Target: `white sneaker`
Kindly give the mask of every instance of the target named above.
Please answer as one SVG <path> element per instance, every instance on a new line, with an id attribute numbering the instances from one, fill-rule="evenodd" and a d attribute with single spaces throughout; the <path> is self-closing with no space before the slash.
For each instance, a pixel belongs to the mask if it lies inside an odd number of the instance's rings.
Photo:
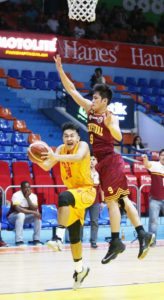
<path id="1" fill-rule="evenodd" d="M 87 266 L 87 268 L 83 268 L 83 270 L 79 273 L 76 272 L 76 270 L 73 276 L 74 280 L 73 289 L 76 290 L 80 288 L 82 283 L 88 274 L 90 270 Z"/>
<path id="2" fill-rule="evenodd" d="M 57 239 L 53 241 L 48 241 L 47 244 L 48 247 L 52 249 L 52 250 L 56 252 L 61 251 L 62 251 L 63 245 L 60 239 Z"/>

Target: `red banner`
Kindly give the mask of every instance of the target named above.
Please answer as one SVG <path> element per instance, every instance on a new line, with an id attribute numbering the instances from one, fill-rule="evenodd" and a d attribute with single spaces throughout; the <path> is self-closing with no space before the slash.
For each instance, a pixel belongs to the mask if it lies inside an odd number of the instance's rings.
<path id="1" fill-rule="evenodd" d="M 0 57 L 3 58 L 13 59 L 51 61 L 53 60 L 53 56 L 56 52 L 60 53 L 65 63 L 89 65 L 95 65 L 139 69 L 164 71 L 164 48 L 160 47 L 129 44 L 125 44 L 117 42 L 111 42 L 91 40 L 85 40 L 51 35 L 27 33 L 0 31 Z"/>

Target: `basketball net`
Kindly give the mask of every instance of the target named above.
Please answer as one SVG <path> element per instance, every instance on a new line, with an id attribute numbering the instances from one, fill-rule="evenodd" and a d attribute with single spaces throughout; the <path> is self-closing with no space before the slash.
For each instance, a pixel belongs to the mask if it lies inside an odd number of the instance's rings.
<path id="1" fill-rule="evenodd" d="M 95 21 L 96 17 L 96 13 L 95 13 L 97 2 L 98 4 L 98 0 L 67 0 L 68 4 L 69 13 L 68 14 L 69 18 L 75 20 L 79 20 L 84 22 L 86 21 L 91 22 Z"/>

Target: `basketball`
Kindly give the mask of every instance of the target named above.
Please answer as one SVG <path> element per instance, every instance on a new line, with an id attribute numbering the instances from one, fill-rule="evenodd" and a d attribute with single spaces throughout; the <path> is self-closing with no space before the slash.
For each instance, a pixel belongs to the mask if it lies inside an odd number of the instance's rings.
<path id="1" fill-rule="evenodd" d="M 49 147 L 45 142 L 41 141 L 37 141 L 33 143 L 29 146 L 28 151 L 28 156 L 31 161 L 36 162 L 41 162 L 44 160 L 41 157 L 41 153 L 44 152 L 48 152 L 50 148 Z"/>

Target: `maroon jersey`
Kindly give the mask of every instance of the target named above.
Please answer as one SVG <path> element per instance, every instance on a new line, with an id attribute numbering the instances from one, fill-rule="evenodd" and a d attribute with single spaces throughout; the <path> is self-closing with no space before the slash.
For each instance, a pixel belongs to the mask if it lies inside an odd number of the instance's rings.
<path id="1" fill-rule="evenodd" d="M 105 125 L 104 122 L 105 113 L 101 114 L 94 114 L 91 109 L 88 115 L 88 130 L 90 138 L 90 144 L 92 145 L 93 155 L 97 158 L 98 162 L 105 156 L 114 152 L 114 139 L 111 134 L 109 130 Z"/>
<path id="2" fill-rule="evenodd" d="M 96 170 L 97 170 L 99 174 L 101 187 L 104 192 L 104 196 L 106 201 L 113 200 L 119 200 L 119 198 L 125 196 L 129 194 L 126 177 L 124 173 L 124 162 L 121 155 L 114 153 L 114 139 L 111 134 L 109 130 L 104 123 L 105 112 L 104 114 L 94 114 L 91 109 L 88 115 L 88 129 L 90 137 L 90 143 L 93 149 L 93 155 L 97 158 L 98 162 L 96 166 Z"/>

